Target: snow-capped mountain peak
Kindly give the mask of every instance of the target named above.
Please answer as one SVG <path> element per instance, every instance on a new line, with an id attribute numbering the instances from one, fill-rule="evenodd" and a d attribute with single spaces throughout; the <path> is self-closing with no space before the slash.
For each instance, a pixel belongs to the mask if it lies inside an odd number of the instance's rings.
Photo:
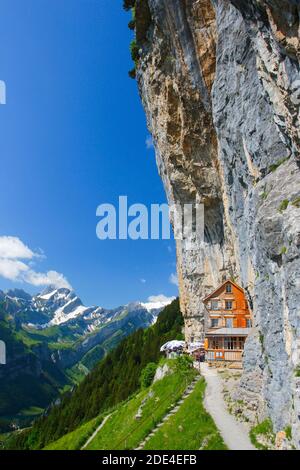
<path id="1" fill-rule="evenodd" d="M 5 300 L 10 312 L 14 312 L 16 318 L 24 324 L 37 329 L 44 329 L 51 326 L 66 325 L 70 323 L 83 332 L 93 332 L 112 321 L 118 321 L 128 316 L 135 322 L 142 320 L 137 320 L 143 318 L 147 324 L 154 324 L 158 315 L 163 308 L 170 303 L 173 299 L 161 296 L 150 298 L 148 302 L 134 302 L 112 309 L 107 309 L 97 306 L 85 306 L 73 290 L 65 288 L 58 288 L 54 286 L 49 286 L 43 291 L 33 297 L 25 292 L 17 289 L 9 291 L 5 293 L 0 291 L 0 299 Z"/>
<path id="2" fill-rule="evenodd" d="M 36 307 L 44 311 L 51 311 L 51 318 L 47 325 L 47 326 L 58 325 L 65 323 L 82 315 L 91 309 L 91 308 L 83 306 L 81 299 L 77 296 L 75 292 L 65 288 L 60 288 L 58 289 L 50 286 L 40 294 L 36 295 L 32 300 Z"/>

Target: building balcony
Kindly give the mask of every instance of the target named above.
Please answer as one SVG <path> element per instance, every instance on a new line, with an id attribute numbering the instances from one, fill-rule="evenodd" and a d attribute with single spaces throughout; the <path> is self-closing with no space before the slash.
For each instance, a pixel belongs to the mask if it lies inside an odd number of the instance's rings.
<path id="1" fill-rule="evenodd" d="M 239 349 L 235 350 L 227 350 L 223 349 L 218 350 L 214 349 L 207 349 L 205 355 L 205 360 L 208 362 L 220 362 L 224 361 L 231 362 L 242 362 L 243 352 L 244 351 Z"/>

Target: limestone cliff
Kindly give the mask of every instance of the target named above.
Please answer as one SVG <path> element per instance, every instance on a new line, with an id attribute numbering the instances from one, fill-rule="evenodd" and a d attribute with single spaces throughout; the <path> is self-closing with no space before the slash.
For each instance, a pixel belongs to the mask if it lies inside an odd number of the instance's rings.
<path id="1" fill-rule="evenodd" d="M 181 305 L 185 318 L 187 339 L 202 335 L 204 307 L 201 299 L 227 277 L 232 277 L 246 289 L 254 321 L 253 333 L 247 342 L 241 391 L 261 416 L 271 416 L 276 432 L 292 424 L 294 444 L 300 448 L 300 380 L 296 371 L 300 363 L 300 183 L 300 153 L 299 105 L 300 87 L 299 64 L 300 49 L 299 34 L 299 0 L 136 0 L 136 33 L 138 52 L 137 79 L 148 122 L 155 144 L 158 168 L 164 183 L 169 202 L 184 203 L 195 199 L 205 205 L 205 254 L 199 249 L 187 250 L 184 242 L 177 242 L 177 255 Z"/>

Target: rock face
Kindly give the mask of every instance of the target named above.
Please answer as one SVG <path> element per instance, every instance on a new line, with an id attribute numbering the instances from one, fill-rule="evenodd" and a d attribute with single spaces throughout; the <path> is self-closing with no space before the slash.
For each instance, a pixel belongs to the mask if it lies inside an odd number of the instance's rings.
<path id="1" fill-rule="evenodd" d="M 187 340 L 199 339 L 203 333 L 204 306 L 201 299 L 226 278 L 234 278 L 246 291 L 253 316 L 254 327 L 246 345 L 241 393 L 249 402 L 255 403 L 259 417 L 270 416 L 276 432 L 292 426 L 294 445 L 300 448 L 300 385 L 295 373 L 300 363 L 300 256 L 300 136 L 299 117 L 300 89 L 299 58 L 300 54 L 299 23 L 300 6 L 298 0 L 136 0 L 137 40 L 140 55 L 137 66 L 137 79 L 150 130 L 155 144 L 158 168 L 164 183 L 169 203 L 202 202 L 205 207 L 205 247 L 199 245 L 189 249 L 184 241 L 177 241 L 177 256 L 181 306 L 185 319 Z"/>

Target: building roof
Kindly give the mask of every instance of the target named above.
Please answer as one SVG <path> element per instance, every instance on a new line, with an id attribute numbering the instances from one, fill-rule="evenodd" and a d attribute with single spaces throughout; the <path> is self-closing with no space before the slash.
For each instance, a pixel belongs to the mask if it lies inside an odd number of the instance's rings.
<path id="1" fill-rule="evenodd" d="M 203 303 L 204 302 L 208 300 L 216 294 L 225 284 L 229 283 L 233 285 L 242 292 L 244 293 L 244 292 L 243 288 L 238 285 L 231 280 L 226 280 L 216 288 L 213 292 L 203 299 Z"/>
<path id="2" fill-rule="evenodd" d="M 206 333 L 206 336 L 248 336 L 251 330 L 251 328 L 218 328 L 220 329 L 210 330 Z"/>

